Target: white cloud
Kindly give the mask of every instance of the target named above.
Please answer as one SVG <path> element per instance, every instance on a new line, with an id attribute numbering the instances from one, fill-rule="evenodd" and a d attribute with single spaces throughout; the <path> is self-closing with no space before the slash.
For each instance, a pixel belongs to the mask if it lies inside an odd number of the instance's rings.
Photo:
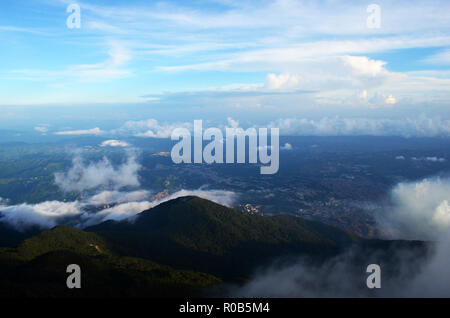
<path id="1" fill-rule="evenodd" d="M 13 226 L 19 230 L 24 230 L 30 227 L 37 226 L 41 228 L 50 228 L 62 223 L 63 223 L 69 219 L 82 214 L 81 207 L 78 201 L 68 203 L 56 201 L 49 201 L 33 205 L 27 204 L 23 204 L 12 206 L 1 207 L 0 216 L 0 221 L 5 222 Z"/>
<path id="2" fill-rule="evenodd" d="M 351 71 L 357 75 L 369 76 L 373 77 L 385 74 L 388 72 L 384 67 L 386 64 L 386 62 L 378 60 L 372 60 L 366 57 L 362 56 L 344 56 L 343 58 L 344 64 L 350 67 Z"/>
<path id="3" fill-rule="evenodd" d="M 286 143 L 279 149 L 284 150 L 292 150 L 293 148 L 291 144 L 290 143 Z"/>
<path id="4" fill-rule="evenodd" d="M 95 128 L 83 130 L 79 130 L 65 131 L 55 132 L 56 135 L 99 135 L 105 133 L 99 128 L 97 127 Z"/>
<path id="5" fill-rule="evenodd" d="M 128 147 L 129 145 L 128 143 L 123 141 L 117 140 L 105 140 L 107 141 L 103 141 L 100 146 L 103 147 L 108 147 L 106 146 L 115 147 Z"/>
<path id="6" fill-rule="evenodd" d="M 34 130 L 43 134 L 46 134 L 48 131 L 48 127 L 46 126 L 37 126 L 33 128 L 35 129 Z"/>
<path id="7" fill-rule="evenodd" d="M 87 202 L 89 204 L 98 205 L 116 203 L 138 202 L 147 200 L 150 196 L 150 192 L 146 190 L 139 190 L 131 192 L 109 191 L 104 191 L 97 194 L 88 199 Z"/>
<path id="8" fill-rule="evenodd" d="M 90 226 L 109 220 L 113 220 L 120 221 L 125 220 L 134 221 L 134 217 L 139 213 L 154 207 L 164 202 L 184 196 L 196 196 L 210 200 L 226 206 L 231 206 L 236 202 L 237 194 L 233 192 L 222 190 L 209 190 L 200 189 L 196 190 L 181 190 L 162 199 L 149 201 L 150 191 L 143 190 L 130 192 L 108 191 L 103 191 L 82 201 L 65 202 L 55 201 L 48 201 L 36 204 L 23 204 L 8 206 L 6 200 L 0 201 L 0 222 L 5 222 L 19 230 L 25 230 L 31 227 L 36 226 L 43 229 L 51 228 L 57 225 L 67 225 L 82 228 Z M 111 205 L 102 210 L 94 212 L 88 207 L 92 205 L 100 206 L 107 205 Z"/>
<path id="9" fill-rule="evenodd" d="M 187 190 L 183 189 L 169 196 L 162 200 L 166 201 L 185 196 L 197 196 L 217 203 L 225 206 L 232 207 L 236 200 L 238 196 L 238 194 L 234 192 L 230 191 L 222 190 L 204 190 L 200 189 L 196 190 Z M 161 202 L 157 200 L 158 204 Z"/>
<path id="10" fill-rule="evenodd" d="M 128 186 L 136 187 L 140 185 L 138 177 L 138 172 L 141 166 L 136 160 L 135 155 L 128 151 L 127 156 L 127 161 L 121 164 L 116 167 L 105 157 L 100 161 L 86 164 L 80 154 L 77 154 L 72 161 L 72 166 L 67 172 L 63 173 L 61 172 L 55 173 L 55 182 L 63 191 L 82 191 L 88 189 L 92 189 L 100 187 L 105 187 L 115 189 L 119 189 Z"/>
<path id="11" fill-rule="evenodd" d="M 311 135 L 328 136 L 351 135 L 397 136 L 403 136 L 407 137 L 416 136 L 425 136 L 429 137 L 440 136 L 450 136 L 450 121 L 437 118 L 429 118 L 422 116 L 415 118 L 394 119 L 352 118 L 342 118 L 338 117 L 330 118 L 326 117 L 318 120 L 303 118 L 292 118 L 280 119 L 270 123 L 268 127 L 276 127 L 280 128 L 280 134 L 285 135 Z"/>
<path id="12" fill-rule="evenodd" d="M 102 43 L 95 48 L 109 54 L 97 63 L 74 65 L 58 71 L 44 70 L 17 70 L 13 75 L 23 79 L 59 81 L 66 78 L 82 81 L 95 81 L 126 77 L 133 73 L 127 66 L 133 57 L 150 73 L 155 65 L 157 70 L 175 71 L 192 70 L 210 70 L 253 71 L 270 73 L 267 82 L 267 89 L 292 89 L 298 86 L 305 90 L 306 84 L 314 89 L 331 90 L 340 84 L 356 90 L 373 88 L 364 86 L 361 77 L 367 77 L 364 81 L 380 77 L 386 80 L 394 75 L 386 73 L 384 61 L 376 61 L 360 55 L 415 48 L 437 48 L 450 46 L 448 13 L 450 6 L 446 1 L 416 1 L 413 6 L 403 1 L 382 1 L 382 28 L 375 30 L 368 29 L 366 23 L 367 15 L 366 4 L 345 1 L 321 2 L 316 3 L 305 1 L 275 0 L 257 4 L 252 2 L 222 1 L 219 10 L 203 10 L 186 3 L 150 3 L 135 5 L 94 4 L 82 2 L 83 11 L 89 18 L 82 25 L 96 42 L 98 38 L 116 39 Z M 411 84 L 418 85 L 436 95 L 436 87 L 443 88 L 447 83 L 437 83 L 434 78 L 428 79 L 415 78 L 401 84 L 406 93 L 418 91 Z M 61 96 L 41 97 L 39 101 L 52 102 L 73 98 L 75 93 Z M 448 61 L 447 49 L 429 60 Z M 340 60 L 341 65 L 329 68 L 330 63 L 323 63 L 324 60 Z M 33 98 L 18 100 L 10 99 L 15 103 L 33 103 Z M 114 96 L 95 98 L 102 101 L 114 102 Z M 133 95 L 135 92 L 121 99 L 139 102 Z M 357 87 L 351 85 L 356 79 L 362 83 Z M 400 100 L 403 96 L 394 91 L 393 95 Z M 314 76 L 320 61 L 324 64 Z M 381 85 L 378 78 L 372 86 Z M 22 29 L 4 26 L 5 29 Z M 347 78 L 350 72 L 353 78 Z"/>
<path id="13" fill-rule="evenodd" d="M 132 218 L 137 214 L 146 210 L 153 207 L 152 203 L 147 201 L 143 201 L 141 202 L 130 202 L 119 204 L 110 208 L 108 208 L 94 214 L 85 214 L 82 219 L 83 223 L 83 227 L 86 227 L 101 223 L 102 222 L 110 220 L 121 221 Z"/>
<path id="14" fill-rule="evenodd" d="M 78 65 L 71 67 L 69 72 L 83 81 L 92 81 L 110 79 L 120 78 L 128 75 L 130 71 L 120 68 L 124 65 L 131 59 L 131 53 L 125 48 L 117 42 L 110 42 L 109 44 L 110 48 L 108 52 L 109 57 L 106 61 L 96 64 L 90 64 Z"/>
<path id="15" fill-rule="evenodd" d="M 415 182 L 407 182 L 399 184 L 391 191 L 392 207 L 385 207 L 386 212 L 378 215 L 378 221 L 382 228 L 387 229 L 387 232 L 392 231 L 399 233 L 402 238 L 428 240 L 434 240 L 440 238 L 443 234 L 450 230 L 450 183 L 449 179 L 436 178 L 432 179 L 426 179 Z"/>
<path id="16" fill-rule="evenodd" d="M 299 76 L 286 73 L 285 73 L 277 75 L 272 73 L 267 75 L 266 83 L 266 87 L 271 90 L 275 90 L 292 89 L 297 88 L 299 84 Z"/>
<path id="17" fill-rule="evenodd" d="M 391 105 L 396 104 L 397 101 L 396 98 L 395 98 L 391 95 L 390 95 L 385 99 L 385 103 Z"/>
<path id="18" fill-rule="evenodd" d="M 433 64 L 444 65 L 450 65 L 450 49 L 446 49 L 425 59 L 425 62 Z"/>
<path id="19" fill-rule="evenodd" d="M 366 90 L 364 90 L 360 93 L 359 98 L 361 98 L 363 100 L 367 100 L 368 98 L 368 91 Z"/>
<path id="20" fill-rule="evenodd" d="M 246 33 L 257 28 L 268 28 L 277 31 L 278 38 L 284 39 L 297 38 L 303 34 L 360 35 L 380 35 L 396 33 L 410 34 L 415 31 L 441 30 L 449 27 L 448 17 L 447 13 L 450 9 L 449 4 L 445 1 L 434 1 L 429 3 L 424 1 L 415 2 L 413 6 L 408 6 L 409 2 L 403 1 L 387 2 L 382 0 L 383 18 L 382 28 L 372 32 L 367 29 L 366 20 L 368 15 L 366 11 L 367 4 L 344 1 L 335 1 L 331 3 L 277 0 L 260 3 L 250 3 L 239 1 L 220 1 L 222 10 L 199 10 L 187 4 L 162 3 L 134 6 L 98 5 L 82 2 L 83 9 L 87 11 L 91 17 L 90 21 L 102 22 L 101 30 L 115 34 L 124 32 L 143 35 L 153 32 L 149 26 L 157 24 L 162 26 L 169 31 L 178 30 L 184 37 L 197 30 L 209 31 L 209 35 L 214 36 L 220 30 L 234 30 Z M 98 30 L 98 23 L 91 27 Z M 169 33 L 176 38 L 176 33 Z M 256 42 L 259 37 L 254 36 Z"/>
<path id="21" fill-rule="evenodd" d="M 73 65 L 61 70 L 24 69 L 16 69 L 9 72 L 17 79 L 36 81 L 57 81 L 59 84 L 68 79 L 76 80 L 80 82 L 102 82 L 125 77 L 132 73 L 131 71 L 123 68 L 126 63 L 131 60 L 131 52 L 118 42 L 111 41 L 107 43 L 109 48 L 108 53 L 108 58 L 103 62 L 92 64 L 85 64 Z"/>
<path id="22" fill-rule="evenodd" d="M 247 284 L 231 289 L 231 297 L 354 297 L 448 297 L 450 290 L 450 180 L 437 178 L 407 183 L 399 183 L 392 191 L 391 196 L 394 206 L 382 206 L 383 216 L 377 215 L 380 229 L 394 234 L 393 239 L 401 238 L 435 240 L 428 253 L 412 248 L 403 248 L 398 245 L 386 252 L 395 271 L 395 275 L 383 280 L 382 288 L 375 294 L 361 284 L 361 272 L 360 261 L 354 259 L 360 257 L 361 250 L 353 249 L 319 264 L 311 265 L 310 261 L 300 258 L 293 264 L 286 265 L 284 261 L 258 271 Z M 367 259 L 379 260 L 382 253 L 378 251 L 368 254 L 366 249 L 363 253 Z"/>
<path id="23" fill-rule="evenodd" d="M 437 162 L 445 162 L 446 160 L 445 158 L 433 157 L 426 157 L 425 159 L 426 161 Z"/>
<path id="24" fill-rule="evenodd" d="M 113 201 L 120 204 L 114 206 L 93 214 L 83 216 L 84 220 L 84 226 L 88 226 L 108 220 L 114 220 L 118 221 L 128 219 L 132 221 L 134 216 L 139 213 L 154 207 L 160 204 L 180 197 L 189 196 L 197 196 L 230 207 L 235 203 L 238 195 L 234 192 L 222 190 L 205 190 L 201 189 L 195 190 L 185 190 L 183 189 L 172 194 L 164 198 L 152 201 L 143 200 L 150 194 L 146 191 L 137 191 L 129 193 L 104 192 L 91 198 L 88 202 L 99 202 L 103 199 L 110 202 Z"/>
<path id="25" fill-rule="evenodd" d="M 416 157 L 412 157 L 410 158 L 414 161 L 421 161 L 438 162 L 445 162 L 446 160 L 445 158 L 441 158 L 437 157 L 433 156 L 435 157 L 422 157 L 418 158 Z"/>
<path id="26" fill-rule="evenodd" d="M 191 129 L 192 125 L 191 123 L 180 123 L 166 124 L 168 123 L 159 124 L 156 119 L 147 119 L 149 120 L 135 121 L 128 121 L 120 128 L 115 132 L 122 133 L 130 133 L 137 137 L 160 138 L 169 138 L 175 128 L 179 128 L 181 127 Z"/>
<path id="27" fill-rule="evenodd" d="M 431 255 L 424 264 L 415 268 L 417 275 L 408 279 L 408 286 L 402 290 L 402 294 L 411 297 L 445 297 L 449 295 L 450 277 L 450 260 L 449 256 L 450 244 L 450 180 L 446 178 L 428 178 L 420 181 L 401 183 L 394 187 L 391 193 L 392 206 L 383 206 L 381 211 L 376 214 L 378 225 L 388 233 L 394 234 L 394 238 L 399 238 L 427 240 L 432 240 L 434 244 Z"/>
<path id="28" fill-rule="evenodd" d="M 367 39 L 351 40 L 321 40 L 309 42 L 292 43 L 245 51 L 227 56 L 222 59 L 195 64 L 160 67 L 158 69 L 166 71 L 211 70 L 254 71 L 261 71 L 276 70 L 280 72 L 295 72 L 304 76 L 302 70 L 310 64 L 317 64 L 317 61 L 338 61 L 354 74 L 360 76 L 374 76 L 385 75 L 386 70 L 384 67 L 387 62 L 372 60 L 362 55 L 396 49 L 436 47 L 450 44 L 450 37 L 442 36 L 423 38 L 416 38 L 408 36 L 393 36 Z"/>

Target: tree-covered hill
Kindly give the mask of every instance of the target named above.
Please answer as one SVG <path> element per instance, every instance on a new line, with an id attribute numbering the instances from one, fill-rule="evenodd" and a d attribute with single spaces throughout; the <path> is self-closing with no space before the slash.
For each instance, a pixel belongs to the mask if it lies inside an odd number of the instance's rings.
<path id="1" fill-rule="evenodd" d="M 201 198 L 189 196 L 169 201 L 141 213 L 135 218 L 121 222 L 109 221 L 87 229 L 87 231 L 94 232 L 105 238 L 120 253 L 146 258 L 177 267 L 209 272 L 224 278 L 246 277 L 257 267 L 277 257 L 302 254 L 318 258 L 322 258 L 334 255 L 346 247 L 360 241 L 359 238 L 345 231 L 316 222 L 286 215 L 268 217 L 247 214 Z"/>
<path id="2" fill-rule="evenodd" d="M 59 226 L 51 230 L 44 231 L 37 236 L 27 239 L 16 248 L 0 248 L 0 297 L 14 297 L 18 296 L 39 297 L 52 297 L 121 296 L 125 297 L 140 296 L 164 297 L 201 295 L 206 287 L 218 284 L 222 282 L 212 275 L 184 270 L 176 270 L 167 266 L 163 266 L 148 260 L 118 255 L 111 252 L 103 238 L 97 235 L 72 228 Z M 66 286 L 67 273 L 66 269 L 69 264 L 78 264 L 82 270 L 82 288 L 70 290 Z"/>
<path id="3" fill-rule="evenodd" d="M 222 282 L 244 282 L 251 278 L 257 269 L 280 260 L 288 261 L 300 256 L 314 264 L 319 265 L 335 256 L 352 250 L 352 261 L 360 272 L 368 262 L 382 263 L 388 275 L 396 275 L 395 258 L 399 249 L 416 251 L 410 256 L 415 260 L 417 255 L 425 255 L 426 247 L 423 242 L 364 240 L 346 231 L 320 223 L 286 215 L 268 216 L 252 215 L 223 206 L 201 198 L 189 196 L 168 201 L 122 222 L 110 221 L 82 230 L 61 226 L 40 233 L 24 240 L 16 246 L 0 248 L 0 297 L 23 296 L 65 297 L 78 296 L 150 296 L 163 297 L 212 295 L 220 291 Z M 66 288 L 66 269 L 69 264 L 79 264 L 82 270 L 82 287 L 79 291 Z"/>

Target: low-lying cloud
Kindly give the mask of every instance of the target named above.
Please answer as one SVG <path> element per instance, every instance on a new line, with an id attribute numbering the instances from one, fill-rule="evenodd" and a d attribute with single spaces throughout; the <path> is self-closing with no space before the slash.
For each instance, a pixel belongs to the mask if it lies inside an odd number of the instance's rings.
<path id="1" fill-rule="evenodd" d="M 73 219 L 81 215 L 80 204 L 78 201 L 72 202 L 48 201 L 37 204 L 26 204 L 26 203 L 17 205 L 0 207 L 0 221 L 7 223 L 20 231 L 25 230 L 31 227 L 37 227 L 43 229 L 51 228 L 59 224 L 72 224 Z"/>
<path id="2" fill-rule="evenodd" d="M 437 240 L 446 232 L 450 230 L 450 180 L 443 178 L 430 178 L 415 182 L 403 182 L 396 185 L 391 191 L 390 204 L 382 207 L 382 211 L 379 211 L 376 215 L 379 226 L 395 237 L 400 237 L 404 239 Z"/>
<path id="3" fill-rule="evenodd" d="M 160 199 L 152 200 L 150 191 L 142 190 L 128 192 L 112 191 L 103 191 L 85 199 L 71 202 L 52 201 L 48 201 L 36 204 L 32 204 L 6 205 L 8 201 L 1 201 L 5 205 L 0 204 L 0 222 L 5 222 L 19 231 L 23 231 L 33 227 L 37 227 L 43 229 L 48 229 L 58 225 L 62 225 L 73 226 L 79 228 L 83 228 L 97 224 L 109 220 L 121 221 L 126 220 L 133 221 L 135 216 L 139 213 L 156 206 L 164 202 L 184 196 L 198 196 L 215 202 L 223 205 L 232 206 L 237 198 L 237 194 L 231 191 L 219 190 L 207 190 L 203 189 L 191 190 L 185 190 L 183 189 Z"/>
<path id="4" fill-rule="evenodd" d="M 380 264 L 382 255 L 377 251 L 365 256 L 362 263 L 355 262 L 355 257 L 361 257 L 361 250 L 354 248 L 321 264 L 313 264 L 303 257 L 287 265 L 277 262 L 256 272 L 251 281 L 243 286 L 230 288 L 230 295 L 241 297 L 450 297 L 450 180 L 441 178 L 433 178 L 412 182 L 399 183 L 392 189 L 388 203 L 380 204 L 382 211 L 377 212 L 378 227 L 388 234 L 390 239 L 411 239 L 428 241 L 428 255 L 422 248 L 416 249 L 394 246 L 387 254 L 390 263 L 396 266 L 395 274 L 385 275 L 386 269 L 382 266 L 381 290 L 371 290 L 366 287 L 366 279 L 368 275 L 365 271 L 368 264 Z"/>
<path id="5" fill-rule="evenodd" d="M 88 204 L 96 205 L 116 203 L 120 203 L 133 202 L 144 201 L 150 197 L 150 191 L 144 190 L 139 190 L 137 191 L 128 192 L 112 191 L 104 191 L 94 195 L 87 200 Z"/>
<path id="6" fill-rule="evenodd" d="M 76 154 L 72 161 L 72 167 L 65 173 L 61 172 L 55 173 L 55 184 L 59 186 L 63 191 L 80 191 L 102 187 L 117 189 L 129 186 L 137 188 L 140 184 L 138 175 L 138 171 L 141 169 L 141 165 L 136 161 L 136 156 L 132 151 L 128 152 L 126 161 L 118 166 L 114 166 L 109 159 L 105 157 L 100 161 L 86 163 L 81 154 Z"/>
<path id="7" fill-rule="evenodd" d="M 188 196 L 197 196 L 217 203 L 225 206 L 232 207 L 236 201 L 238 197 L 237 193 L 231 191 L 221 190 L 206 190 L 202 189 L 194 190 L 187 190 L 183 189 L 176 192 L 164 198 L 155 202 L 158 204 L 181 197 Z"/>

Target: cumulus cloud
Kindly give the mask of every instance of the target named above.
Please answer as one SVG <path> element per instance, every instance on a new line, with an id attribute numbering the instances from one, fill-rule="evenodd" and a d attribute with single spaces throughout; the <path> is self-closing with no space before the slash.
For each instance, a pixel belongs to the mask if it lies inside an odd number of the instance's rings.
<path id="1" fill-rule="evenodd" d="M 277 75 L 272 73 L 267 75 L 266 83 L 265 85 L 267 89 L 275 90 L 292 89 L 297 88 L 299 85 L 299 77 L 296 75 L 285 73 L 284 73 Z"/>
<path id="2" fill-rule="evenodd" d="M 383 206 L 384 213 L 377 214 L 377 220 L 381 227 L 385 228 L 397 237 L 412 239 L 430 240 L 436 243 L 432 256 L 409 284 L 407 296 L 446 297 L 450 296 L 450 259 L 449 255 L 450 247 L 450 178 L 428 178 L 419 181 L 399 183 L 391 192 L 391 206 Z"/>
<path id="3" fill-rule="evenodd" d="M 364 56 L 346 56 L 342 57 L 342 59 L 345 65 L 346 65 L 357 75 L 369 76 L 373 77 L 386 74 L 389 72 L 383 67 L 386 65 L 386 62 L 378 60 L 373 60 L 368 58 Z"/>
<path id="4" fill-rule="evenodd" d="M 174 123 L 170 124 L 166 123 L 161 124 L 155 119 L 147 119 L 149 120 L 135 121 L 128 121 L 119 129 L 116 132 L 125 134 L 130 133 L 135 136 L 139 137 L 158 138 L 169 138 L 175 128 L 183 128 L 192 129 L 192 123 Z"/>
<path id="5" fill-rule="evenodd" d="M 446 231 L 450 229 L 450 179 L 434 178 L 413 182 L 400 183 L 391 191 L 391 198 L 392 206 L 388 207 L 384 207 L 385 213 L 381 212 L 377 214 L 377 220 L 381 227 L 406 239 L 412 239 L 433 240 L 437 239 Z"/>
<path id="6" fill-rule="evenodd" d="M 276 127 L 280 128 L 280 134 L 285 135 L 304 135 L 333 136 L 373 135 L 376 136 L 397 136 L 412 137 L 416 136 L 425 137 L 450 136 L 450 120 L 443 120 L 439 118 L 429 118 L 421 116 L 416 118 L 394 119 L 349 118 L 333 117 L 334 118 L 325 117 L 317 120 L 304 118 L 291 118 L 279 119 L 270 123 L 268 127 Z"/>
<path id="7" fill-rule="evenodd" d="M 55 184 L 59 186 L 63 191 L 81 191 L 89 189 L 94 189 L 100 187 L 107 187 L 115 189 L 119 189 L 128 186 L 136 187 L 140 185 L 138 174 L 141 166 L 136 160 L 135 154 L 131 152 L 127 152 L 127 161 L 115 167 L 105 156 L 101 161 L 85 163 L 83 157 L 79 154 L 75 155 L 72 161 L 72 167 L 65 173 L 61 172 L 55 173 Z"/>
<path id="8" fill-rule="evenodd" d="M 117 140 L 105 140 L 107 141 L 103 141 L 100 146 L 103 147 L 108 147 L 106 146 L 115 147 L 128 147 L 129 145 L 128 143 L 123 141 Z"/>
<path id="9" fill-rule="evenodd" d="M 284 150 L 292 150 L 293 148 L 291 144 L 290 143 L 286 143 L 279 149 Z"/>
<path id="10" fill-rule="evenodd" d="M 94 128 L 85 130 L 79 130 L 63 131 L 55 132 L 56 135 L 99 135 L 103 133 L 103 131 L 99 128 L 98 127 Z"/>

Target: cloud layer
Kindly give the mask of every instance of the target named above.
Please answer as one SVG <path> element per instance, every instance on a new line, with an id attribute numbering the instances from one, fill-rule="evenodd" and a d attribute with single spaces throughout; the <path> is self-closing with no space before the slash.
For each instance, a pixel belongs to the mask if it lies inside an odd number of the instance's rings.
<path id="1" fill-rule="evenodd" d="M 137 214 L 162 203 L 179 197 L 188 196 L 198 196 L 218 203 L 223 205 L 232 206 L 237 198 L 237 194 L 231 191 L 219 190 L 207 190 L 203 189 L 191 190 L 184 190 L 184 189 L 171 194 L 164 198 L 155 200 L 151 200 L 151 193 L 145 190 L 141 190 L 129 192 L 113 191 L 103 191 L 85 199 L 71 202 L 49 201 L 36 204 L 30 204 L 8 205 L 6 200 L 0 201 L 0 222 L 4 222 L 21 231 L 25 230 L 32 227 L 37 227 L 43 229 L 48 229 L 58 225 L 74 226 L 80 228 L 91 226 L 109 220 L 123 221 L 127 219 L 131 221 Z"/>
<path id="2" fill-rule="evenodd" d="M 416 118 L 393 119 L 345 118 L 338 117 L 330 118 L 327 117 L 317 120 L 302 118 L 289 118 L 277 120 L 269 124 L 269 127 L 280 127 L 280 134 L 287 135 L 326 136 L 347 136 L 362 135 L 385 136 L 398 136 L 411 137 L 415 136 L 424 137 L 450 136 L 450 120 L 443 120 L 439 118 L 428 118 L 424 116 Z"/>

